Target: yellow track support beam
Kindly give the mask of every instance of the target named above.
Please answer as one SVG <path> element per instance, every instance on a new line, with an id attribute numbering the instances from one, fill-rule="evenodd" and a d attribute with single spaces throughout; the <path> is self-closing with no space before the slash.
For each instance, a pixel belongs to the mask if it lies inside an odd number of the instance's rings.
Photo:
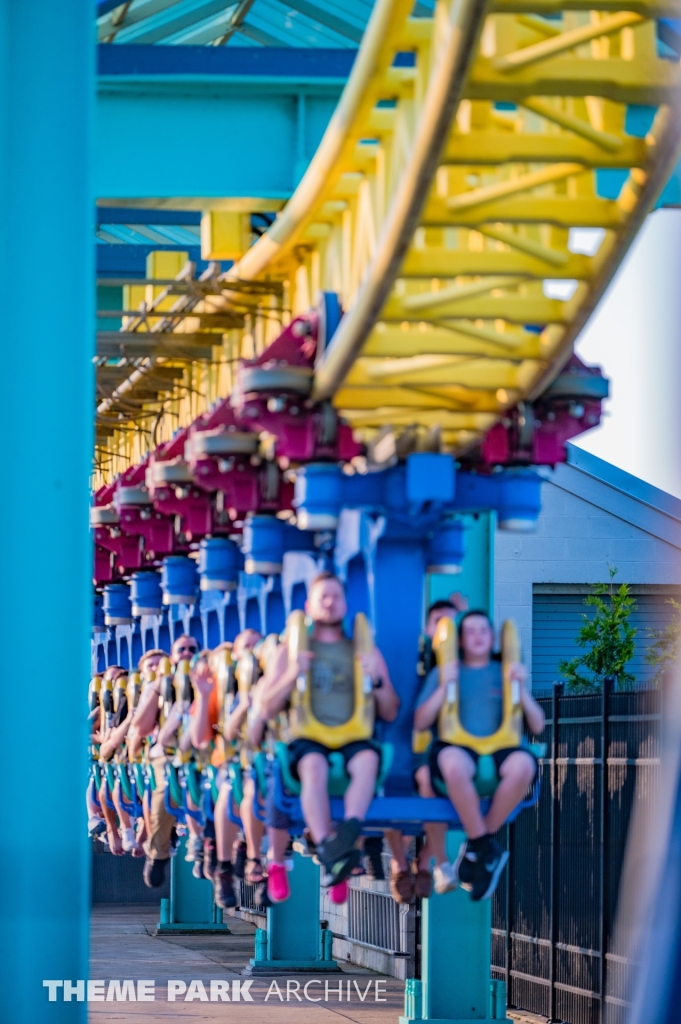
<path id="1" fill-rule="evenodd" d="M 262 291 L 243 310 L 244 326 L 224 336 L 230 359 L 262 350 L 278 322 L 316 302 L 321 289 L 339 292 L 345 312 L 331 347 L 317 360 L 313 397 L 331 401 L 365 437 L 385 423 L 430 429 L 440 423 L 443 439 L 457 450 L 468 449 L 514 402 L 536 398 L 559 371 L 677 161 L 681 136 L 681 67 L 657 54 L 655 18 L 679 16 L 679 0 L 438 0 L 433 18 L 411 18 L 412 0 L 377 0 L 347 85 L 320 146 L 298 188 L 273 225 L 220 280 L 212 312 L 230 308 L 242 286 L 277 289 L 277 308 L 270 311 Z M 658 107 L 645 139 L 627 132 L 630 104 Z M 618 195 L 602 176 L 628 172 Z M 395 66 L 397 53 L 413 52 L 413 67 Z M 108 448 L 122 450 L 122 440 L 112 437 Z"/>

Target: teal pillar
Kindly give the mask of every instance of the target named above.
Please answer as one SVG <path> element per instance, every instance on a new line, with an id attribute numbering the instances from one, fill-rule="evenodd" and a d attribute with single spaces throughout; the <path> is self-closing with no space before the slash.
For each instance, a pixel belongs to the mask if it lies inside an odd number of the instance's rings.
<path id="1" fill-rule="evenodd" d="M 94 321 L 94 234 L 89 152 L 95 76 L 93 5 L 77 0 L 0 0 L 0 278 L 4 283 L 2 319 L 2 442 L 5 495 L 0 504 L 0 646 L 2 652 L 3 760 L 12 769 L 0 842 L 0 1018 L 29 1024 L 86 1022 L 87 1008 L 82 991 L 88 976 L 88 920 L 90 885 L 90 852 L 86 826 L 86 694 L 89 671 L 91 544 L 88 527 L 89 481 L 92 456 Z M 52 1004 L 43 980 L 59 981 Z M 74 984 L 75 993 L 65 1002 L 63 981 Z"/>
<path id="2" fill-rule="evenodd" d="M 215 905 L 213 897 L 213 884 L 204 878 L 198 879 L 193 876 L 193 863 L 185 861 L 186 845 L 186 838 L 179 845 L 177 854 L 170 862 L 170 901 L 162 900 L 160 918 L 157 928 L 158 933 L 179 932 L 219 933 L 226 934 L 230 931 L 223 920 L 223 910 Z"/>
<path id="3" fill-rule="evenodd" d="M 422 938 L 421 983 L 409 985 L 405 1000 L 405 1016 L 400 1017 L 400 1024 L 411 1024 L 415 1021 L 426 1020 L 434 1024 L 490 1024 L 495 1020 L 506 1020 L 503 984 L 491 980 L 491 900 L 473 903 L 468 892 L 460 889 L 454 892 L 422 901 Z M 454 859 L 464 838 L 463 832 L 450 832 L 447 837 L 449 858 Z"/>
<path id="4" fill-rule="evenodd" d="M 311 858 L 303 857 L 296 853 L 294 857 L 294 868 L 289 874 L 291 894 L 288 900 L 268 908 L 266 934 L 256 934 L 256 956 L 251 960 L 250 969 L 251 973 L 269 974 L 279 972 L 303 971 L 308 972 L 340 970 L 336 962 L 330 958 L 330 942 L 324 942 L 320 925 L 320 875 L 318 865 L 314 864 Z"/>

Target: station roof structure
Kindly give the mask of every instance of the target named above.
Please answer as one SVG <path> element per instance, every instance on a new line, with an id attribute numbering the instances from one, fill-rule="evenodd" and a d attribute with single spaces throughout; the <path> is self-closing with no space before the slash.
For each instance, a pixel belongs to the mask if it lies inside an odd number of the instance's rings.
<path id="1" fill-rule="evenodd" d="M 221 0 L 133 0 L 129 3 L 117 3 L 113 0 L 100 0 L 96 5 L 98 36 L 99 42 L 123 45 L 159 45 L 343 48 L 356 48 L 361 41 L 373 4 L 367 0 L 345 0 L 342 6 L 329 0 L 243 0 L 229 4 Z M 416 13 L 431 14 L 433 5 L 427 1 L 416 4 Z"/>

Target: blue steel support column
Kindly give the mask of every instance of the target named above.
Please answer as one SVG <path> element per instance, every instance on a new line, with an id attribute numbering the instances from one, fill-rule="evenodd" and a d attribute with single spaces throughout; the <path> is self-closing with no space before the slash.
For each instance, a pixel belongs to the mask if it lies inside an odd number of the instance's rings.
<path id="1" fill-rule="evenodd" d="M 92 456 L 94 244 L 89 152 L 94 88 L 93 7 L 81 0 L 0 0 L 0 278 L 3 282 L 3 476 L 7 487 L 0 508 L 0 647 L 3 653 L 3 756 L 20 786 L 5 811 L 0 849 L 0 1019 L 25 1024 L 86 1022 L 87 1004 L 74 997 L 65 1003 L 60 988 L 52 1005 L 42 980 L 87 980 L 89 865 L 84 797 L 86 784 L 86 690 L 89 671 L 91 544 L 88 527 L 88 480 Z"/>

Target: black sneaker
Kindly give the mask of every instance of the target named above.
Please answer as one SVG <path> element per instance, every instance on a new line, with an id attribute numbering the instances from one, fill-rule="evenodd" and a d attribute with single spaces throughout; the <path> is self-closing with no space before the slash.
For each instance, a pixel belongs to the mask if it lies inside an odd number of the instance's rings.
<path id="1" fill-rule="evenodd" d="M 222 866 L 219 862 L 213 874 L 214 897 L 215 903 L 223 909 L 228 909 L 236 906 L 237 902 L 233 884 L 233 870 L 231 862 L 226 866 Z"/>
<path id="2" fill-rule="evenodd" d="M 244 879 L 246 859 L 247 859 L 247 843 L 243 840 L 237 840 L 234 844 L 232 849 L 233 863 L 233 873 L 236 878 L 242 880 Z"/>
<path id="3" fill-rule="evenodd" d="M 464 840 L 460 847 L 458 856 L 453 866 L 455 874 L 461 887 L 470 891 L 475 880 L 479 872 L 479 861 L 478 854 L 474 851 L 469 849 L 468 840 Z"/>
<path id="4" fill-rule="evenodd" d="M 153 859 L 146 857 L 143 873 L 144 882 L 147 887 L 152 888 L 157 888 L 162 886 L 165 880 L 165 870 L 170 858 L 162 859 Z"/>
<path id="5" fill-rule="evenodd" d="M 503 850 L 492 840 L 485 852 L 481 855 L 476 877 L 471 888 L 471 900 L 475 902 L 491 898 L 495 890 L 502 872 L 509 858 L 509 853 Z"/>
<path id="6" fill-rule="evenodd" d="M 273 906 L 267 891 L 267 881 L 266 879 L 254 885 L 254 902 L 256 906 L 263 909 Z"/>
<path id="7" fill-rule="evenodd" d="M 215 839 L 205 838 L 203 846 L 202 873 L 196 877 L 203 877 L 212 881 L 217 867 L 217 856 Z"/>
<path id="8" fill-rule="evenodd" d="M 325 887 L 333 887 L 348 878 L 361 864 L 361 851 L 353 848 L 350 852 L 339 858 L 332 864 L 324 865 L 324 869 L 322 873 L 321 884 Z"/>
<path id="9" fill-rule="evenodd" d="M 354 850 L 355 844 L 361 832 L 361 824 L 358 819 L 352 818 L 339 823 L 334 834 L 327 837 L 317 845 L 316 852 L 321 862 L 328 871 L 332 871 L 334 864 L 344 858 Z"/>
<path id="10" fill-rule="evenodd" d="M 383 840 L 382 836 L 370 836 L 365 838 L 363 846 L 366 857 L 366 874 L 368 878 L 378 881 L 385 880 L 385 875 L 382 858 Z"/>

